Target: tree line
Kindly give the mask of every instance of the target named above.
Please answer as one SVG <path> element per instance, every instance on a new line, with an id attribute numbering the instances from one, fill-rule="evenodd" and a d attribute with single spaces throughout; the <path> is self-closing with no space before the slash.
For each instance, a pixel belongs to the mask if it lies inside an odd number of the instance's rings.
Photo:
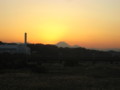
<path id="1" fill-rule="evenodd" d="M 23 66 L 29 62 L 35 62 L 40 64 L 43 63 L 63 63 L 64 61 L 64 64 L 69 65 L 76 65 L 80 63 L 81 62 L 88 62 L 88 61 L 93 63 L 100 62 L 111 62 L 109 63 L 119 62 L 120 60 L 120 52 L 112 51 L 104 51 L 88 49 L 82 47 L 74 48 L 66 48 L 58 47 L 54 45 L 51 45 L 47 44 L 49 45 L 39 44 L 30 44 L 26 45 L 31 49 L 31 55 L 27 56 L 23 54 L 17 54 L 1 53 L 0 56 L 0 64 L 1 68 L 3 66 L 18 66 L 22 65 Z M 4 44 L 6 43 L 0 42 L 0 44 Z"/>

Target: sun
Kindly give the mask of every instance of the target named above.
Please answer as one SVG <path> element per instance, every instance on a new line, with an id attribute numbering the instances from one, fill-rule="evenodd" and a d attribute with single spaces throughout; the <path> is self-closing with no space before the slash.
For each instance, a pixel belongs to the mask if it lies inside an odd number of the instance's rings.
<path id="1" fill-rule="evenodd" d="M 64 25 L 54 23 L 51 23 L 43 25 L 42 29 L 41 38 L 45 43 L 49 43 L 49 44 L 57 42 L 61 40 L 64 36 L 66 32 L 66 28 L 67 29 Z"/>

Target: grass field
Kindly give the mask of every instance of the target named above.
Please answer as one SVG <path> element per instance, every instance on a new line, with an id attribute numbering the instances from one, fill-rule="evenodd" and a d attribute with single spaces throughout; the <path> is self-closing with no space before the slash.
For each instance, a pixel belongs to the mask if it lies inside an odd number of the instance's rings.
<path id="1" fill-rule="evenodd" d="M 54 67 L 45 67 L 47 71 L 48 72 L 44 73 L 33 72 L 33 70 L 29 70 L 28 68 L 24 69 L 8 70 L 2 70 L 0 76 L 0 90 L 120 90 L 120 67 L 119 65 L 111 64 L 98 64 L 94 65 L 88 64 L 81 64 L 80 66 L 74 67 L 57 67 L 57 68 L 53 66 Z"/>

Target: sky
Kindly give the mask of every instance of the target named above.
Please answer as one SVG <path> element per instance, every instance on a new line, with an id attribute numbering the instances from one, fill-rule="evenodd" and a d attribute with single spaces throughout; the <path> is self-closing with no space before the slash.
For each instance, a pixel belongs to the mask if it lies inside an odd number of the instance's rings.
<path id="1" fill-rule="evenodd" d="M 119 40 L 120 34 L 120 0 L 0 0 L 0 41 L 7 42 L 24 42 L 24 40 L 23 36 L 26 31 L 28 34 L 28 43 L 32 43 L 55 44 L 61 41 L 65 41 L 71 45 L 77 45 L 88 48 L 104 48 L 102 49 L 111 48 L 120 48 L 120 38 Z"/>

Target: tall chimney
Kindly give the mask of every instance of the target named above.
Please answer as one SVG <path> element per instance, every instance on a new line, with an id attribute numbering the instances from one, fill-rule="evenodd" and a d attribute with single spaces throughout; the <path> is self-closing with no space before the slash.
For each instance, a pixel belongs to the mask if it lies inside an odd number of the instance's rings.
<path id="1" fill-rule="evenodd" d="M 27 33 L 25 31 L 24 38 L 24 43 L 27 47 Z"/>

